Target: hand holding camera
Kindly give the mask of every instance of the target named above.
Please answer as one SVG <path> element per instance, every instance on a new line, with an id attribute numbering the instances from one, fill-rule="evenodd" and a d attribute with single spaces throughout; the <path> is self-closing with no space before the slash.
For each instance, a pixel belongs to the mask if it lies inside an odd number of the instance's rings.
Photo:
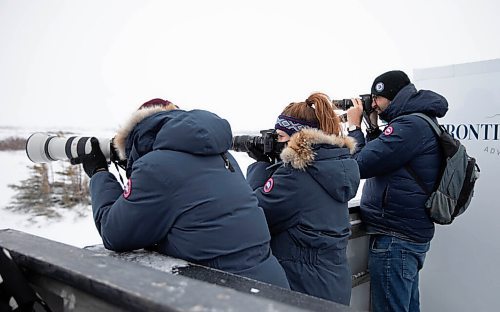
<path id="1" fill-rule="evenodd" d="M 252 145 L 248 147 L 247 155 L 257 161 L 262 161 L 271 163 L 271 161 L 270 157 L 265 154 L 264 151 L 260 145 Z"/>
<path id="2" fill-rule="evenodd" d="M 109 161 L 125 170 L 127 166 L 127 160 L 120 159 L 114 146 L 113 139 L 102 138 L 73 136 L 69 137 L 54 136 L 44 133 L 38 132 L 33 134 L 27 139 L 26 148 L 26 152 L 29 159 L 36 163 L 46 163 L 59 160 L 69 160 L 74 165 L 86 162 L 96 161 L 100 166 L 100 169 L 107 168 L 107 162 Z M 103 166 L 104 162 L 102 160 L 103 156 L 106 163 L 105 167 Z M 86 172 L 91 176 L 93 172 Z M 99 158 L 97 162 L 96 157 Z"/>
<path id="3" fill-rule="evenodd" d="M 362 105 L 363 110 L 369 115 L 372 111 L 373 113 L 372 102 L 372 95 L 370 94 L 362 94 L 361 96 L 360 94 L 360 99 L 358 99 Z M 354 106 L 354 102 L 352 101 L 355 99 L 343 99 L 341 100 L 333 100 L 332 103 L 339 109 L 345 111 Z"/>
<path id="4" fill-rule="evenodd" d="M 347 111 L 347 121 L 350 126 L 357 127 L 361 127 L 361 121 L 364 119 L 367 126 L 367 131 L 369 132 L 378 129 L 378 113 L 373 109 L 372 104 L 373 100 L 371 94 L 364 94 L 359 96 L 361 98 L 350 99 L 336 100 L 332 101 L 335 106 L 339 109 Z"/>
<path id="5" fill-rule="evenodd" d="M 253 136 L 245 135 L 233 137 L 233 143 L 231 149 L 238 152 L 247 152 L 248 156 L 258 161 L 263 161 L 271 163 L 275 162 L 275 160 L 279 159 L 279 155 L 284 147 L 284 143 L 278 143 L 278 137 L 274 129 L 269 129 L 267 130 L 260 130 L 261 136 Z"/>
<path id="6" fill-rule="evenodd" d="M 351 100 L 353 104 L 353 106 L 347 109 L 347 121 L 350 128 L 352 126 L 361 127 L 361 124 L 363 112 L 363 106 L 360 100 L 354 98 Z"/>
<path id="7" fill-rule="evenodd" d="M 90 140 L 92 149 L 90 154 L 83 155 L 77 158 L 71 159 L 71 163 L 76 164 L 81 163 L 85 172 L 90 178 L 97 172 L 104 171 L 108 171 L 108 163 L 105 156 L 101 150 L 98 139 L 93 136 Z"/>

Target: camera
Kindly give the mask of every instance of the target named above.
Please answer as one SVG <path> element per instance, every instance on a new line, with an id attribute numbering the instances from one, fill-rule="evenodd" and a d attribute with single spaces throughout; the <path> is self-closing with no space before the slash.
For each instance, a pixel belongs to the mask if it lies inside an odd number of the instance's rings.
<path id="1" fill-rule="evenodd" d="M 267 130 L 260 130 L 261 136 L 252 136 L 248 135 L 234 136 L 231 149 L 237 152 L 249 152 L 253 147 L 261 151 L 266 155 L 273 159 L 277 159 L 284 145 L 278 143 L 278 136 L 275 129 L 269 129 Z"/>
<path id="2" fill-rule="evenodd" d="M 90 139 L 93 137 L 88 137 L 72 136 L 67 138 L 58 136 L 50 135 L 46 133 L 37 132 L 33 134 L 27 139 L 26 146 L 26 152 L 29 159 L 35 163 L 46 163 L 59 160 L 73 160 L 91 153 L 92 149 Z M 98 138 L 100 149 L 108 161 L 114 161 L 111 151 L 112 151 L 112 139 L 106 139 Z"/>
<path id="3" fill-rule="evenodd" d="M 372 95 L 370 94 L 362 94 L 364 95 L 360 95 L 361 101 L 362 101 L 363 109 L 366 114 L 370 114 L 374 110 L 372 107 Z M 343 99 L 341 100 L 334 100 L 332 101 L 335 106 L 339 109 L 345 111 L 354 106 L 354 105 L 351 99 Z"/>

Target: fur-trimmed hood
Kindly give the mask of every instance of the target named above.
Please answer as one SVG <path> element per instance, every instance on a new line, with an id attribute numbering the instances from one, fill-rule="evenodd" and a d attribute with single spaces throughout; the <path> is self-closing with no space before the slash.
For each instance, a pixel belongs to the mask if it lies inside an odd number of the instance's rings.
<path id="1" fill-rule="evenodd" d="M 121 160 L 127 159 L 125 151 L 127 138 L 136 125 L 138 124 L 147 117 L 162 111 L 170 111 L 176 109 L 175 105 L 171 104 L 167 106 L 155 106 L 147 108 L 136 110 L 128 120 L 123 127 L 122 126 L 113 139 L 113 145 L 119 156 Z"/>
<path id="2" fill-rule="evenodd" d="M 198 155 L 213 155 L 225 152 L 232 146 L 232 132 L 228 122 L 211 112 L 200 110 L 185 111 L 177 108 L 172 104 L 165 107 L 150 107 L 141 109 L 135 112 L 128 121 L 117 133 L 113 141 L 120 158 L 128 160 L 129 165 L 139 157 L 153 150 L 173 150 Z"/>
<path id="3" fill-rule="evenodd" d="M 293 134 L 288 143 L 286 148 L 282 151 L 280 157 L 284 163 L 289 163 L 294 168 L 303 170 L 314 161 L 316 155 L 312 145 L 325 144 L 348 149 L 350 154 L 355 153 L 356 141 L 350 137 L 340 137 L 333 135 L 328 135 L 319 129 L 307 128 Z"/>
<path id="4" fill-rule="evenodd" d="M 282 152 L 280 156 L 285 166 L 290 166 L 295 169 L 306 172 L 334 199 L 341 202 L 346 202 L 356 196 L 360 181 L 360 175 L 357 163 L 352 157 L 356 147 L 356 141 L 350 137 L 340 137 L 333 135 L 328 135 L 317 129 L 304 129 L 293 134 L 286 147 Z"/>

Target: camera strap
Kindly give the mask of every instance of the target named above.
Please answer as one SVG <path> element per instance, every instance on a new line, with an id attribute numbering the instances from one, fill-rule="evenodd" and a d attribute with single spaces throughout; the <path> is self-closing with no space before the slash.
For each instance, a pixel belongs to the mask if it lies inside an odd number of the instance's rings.
<path id="1" fill-rule="evenodd" d="M 114 164 L 118 174 L 120 181 L 122 185 L 123 188 L 125 185 L 123 178 L 120 172 L 120 168 L 124 170 L 124 168 L 120 166 L 119 166 L 117 162 L 113 161 L 113 165 Z"/>
<path id="2" fill-rule="evenodd" d="M 374 126 L 371 121 L 370 118 L 370 114 L 368 114 L 364 109 L 363 112 L 363 119 L 367 128 L 368 131 L 374 129 L 379 127 Z"/>

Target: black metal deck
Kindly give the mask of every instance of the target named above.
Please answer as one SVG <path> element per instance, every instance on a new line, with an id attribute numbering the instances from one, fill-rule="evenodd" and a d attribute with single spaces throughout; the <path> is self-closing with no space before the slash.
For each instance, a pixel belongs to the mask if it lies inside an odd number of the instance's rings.
<path id="1" fill-rule="evenodd" d="M 246 278 L 209 268 L 191 264 L 179 266 L 170 273 L 108 255 L 105 253 L 74 247 L 18 231 L 8 229 L 0 231 L 0 246 L 9 250 L 15 261 L 25 271 L 29 281 L 48 302 L 54 311 L 277 311 L 353 311 L 349 307 Z"/>

